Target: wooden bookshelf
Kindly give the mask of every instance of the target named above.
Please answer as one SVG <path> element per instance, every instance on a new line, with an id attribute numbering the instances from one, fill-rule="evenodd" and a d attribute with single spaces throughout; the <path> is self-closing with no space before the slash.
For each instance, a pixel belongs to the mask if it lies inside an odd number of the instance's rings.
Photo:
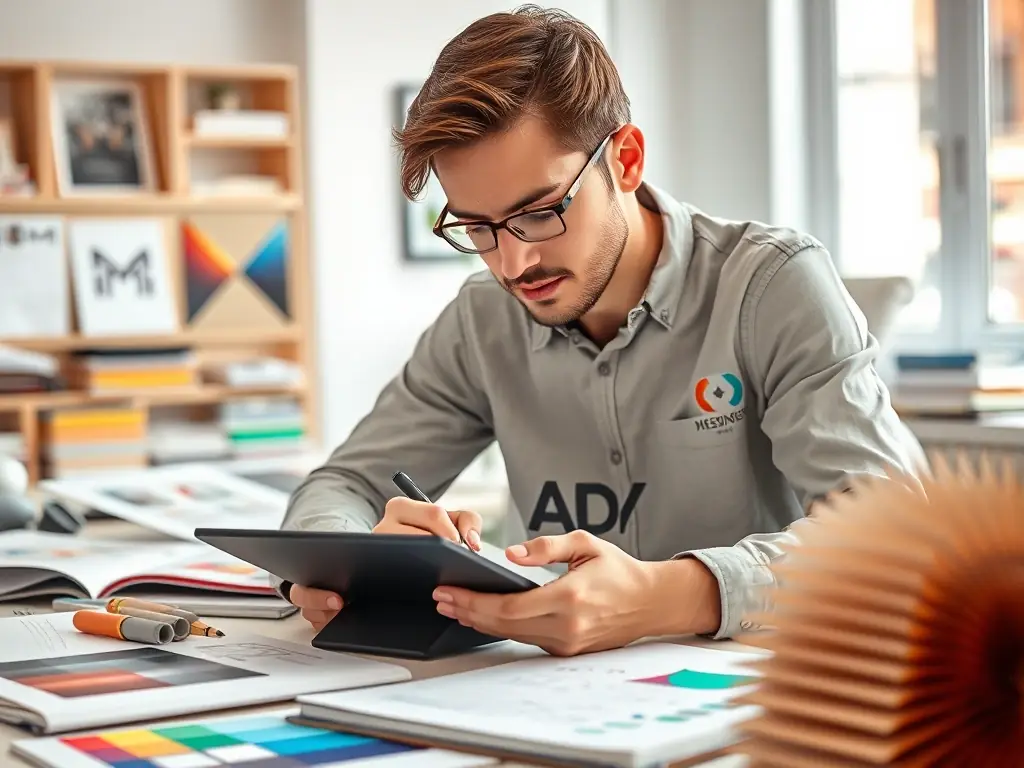
<path id="1" fill-rule="evenodd" d="M 49 412 L 67 408 L 119 405 L 149 410 L 177 405 L 209 418 L 209 406 L 247 397 L 288 396 L 300 402 L 309 441 L 319 443 L 317 399 L 313 387 L 315 354 L 304 182 L 303 130 L 297 68 L 288 65 L 198 66 L 105 62 L 0 60 L 0 120 L 8 118 L 13 129 L 15 161 L 26 166 L 34 188 L 30 194 L 0 194 L 0 218 L 60 217 L 63 228 L 68 282 L 74 281 L 67 231 L 72 222 L 92 218 L 159 218 L 175 236 L 168 240 L 169 282 L 174 291 L 178 330 L 164 333 L 134 333 L 129 316 L 123 332 L 91 334 L 82 330 L 74 289 L 68 288 L 70 326 L 66 334 L 0 337 L 0 344 L 54 356 L 63 369 L 76 354 L 88 350 L 151 350 L 187 348 L 203 361 L 261 355 L 292 361 L 301 368 L 306 382 L 301 386 L 235 387 L 201 381 L 194 387 L 111 392 L 77 389 L 0 395 L 0 432 L 20 431 L 31 481 L 43 477 L 42 424 Z M 255 222 L 259 214 L 285 223 L 287 307 L 278 326 L 248 324 L 241 316 L 237 327 L 230 327 L 231 311 L 220 313 L 217 327 L 196 327 L 184 294 L 187 284 L 184 231 L 186 222 L 220 216 Z M 61 145 L 54 128 L 61 125 L 60 88 L 65 82 L 131 83 L 140 95 L 152 183 L 149 189 L 126 192 L 69 191 L 62 173 Z M 229 85 L 239 97 L 243 109 L 284 115 L 284 135 L 205 135 L 197 129 L 196 111 L 209 109 L 203 95 L 213 85 Z M 198 178 L 208 167 L 245 167 L 244 174 L 262 177 L 274 190 L 248 194 L 209 191 L 210 178 Z"/>

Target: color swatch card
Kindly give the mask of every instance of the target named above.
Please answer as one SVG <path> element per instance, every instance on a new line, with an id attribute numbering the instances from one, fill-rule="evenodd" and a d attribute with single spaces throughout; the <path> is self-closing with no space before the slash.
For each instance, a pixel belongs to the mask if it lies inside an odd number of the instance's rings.
<path id="1" fill-rule="evenodd" d="M 409 680 L 410 674 L 404 667 L 259 636 L 232 633 L 220 638 L 196 636 L 163 645 L 147 645 L 79 632 L 74 626 L 72 612 L 0 619 L 0 719 L 44 733 L 61 733 L 248 705 L 292 700 L 300 694 Z"/>
<path id="2" fill-rule="evenodd" d="M 757 681 L 750 664 L 763 656 L 659 643 L 651 643 L 570 658 L 538 657 L 469 672 L 356 691 L 344 691 L 298 697 L 303 715 L 319 722 L 333 722 L 346 729 L 375 728 L 387 733 L 428 739 L 438 743 L 461 743 L 482 748 L 506 747 L 525 757 L 569 758 L 630 767 L 687 759 L 723 748 L 737 741 L 735 726 L 753 715 L 755 707 L 734 705 L 731 701 Z"/>
<path id="3" fill-rule="evenodd" d="M 195 541 L 194 531 L 197 527 L 278 529 L 284 519 L 288 495 L 262 484 L 247 480 L 215 467 L 198 464 L 178 464 L 168 466 L 56 479 L 43 480 L 38 484 L 44 492 L 65 501 L 99 511 L 182 540 Z"/>
<path id="4" fill-rule="evenodd" d="M 498 763 L 492 758 L 434 748 L 410 746 L 391 741 L 291 724 L 286 718 L 298 711 L 294 708 L 284 708 L 258 714 L 246 714 L 84 733 L 66 736 L 17 741 L 11 746 L 14 754 L 48 768 L 203 768 L 228 765 L 240 768 L 354 768 L 365 765 L 381 768 L 471 768 Z"/>

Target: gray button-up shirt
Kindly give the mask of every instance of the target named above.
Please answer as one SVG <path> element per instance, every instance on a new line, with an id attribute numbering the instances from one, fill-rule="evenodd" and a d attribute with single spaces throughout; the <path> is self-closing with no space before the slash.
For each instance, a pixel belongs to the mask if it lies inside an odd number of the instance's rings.
<path id="1" fill-rule="evenodd" d="M 293 494 L 284 528 L 369 530 L 380 518 L 387 499 L 399 493 L 390 480 L 395 469 L 405 469 L 431 498 L 437 498 L 480 451 L 496 438 L 506 464 L 511 496 L 530 535 L 558 534 L 581 527 L 646 561 L 694 555 L 710 569 L 720 583 L 722 619 L 716 638 L 753 628 L 748 617 L 767 608 L 764 586 L 773 581 L 768 567 L 811 503 L 862 474 L 885 476 L 887 467 L 913 474 L 921 449 L 900 422 L 873 364 L 879 349 L 821 243 L 806 234 L 756 223 L 715 219 L 645 184 L 638 193 L 641 203 L 664 217 L 664 245 L 645 295 L 614 338 L 601 349 L 576 329 L 543 327 L 486 272 L 472 277 L 418 341 L 411 358 L 349 437 Z"/>

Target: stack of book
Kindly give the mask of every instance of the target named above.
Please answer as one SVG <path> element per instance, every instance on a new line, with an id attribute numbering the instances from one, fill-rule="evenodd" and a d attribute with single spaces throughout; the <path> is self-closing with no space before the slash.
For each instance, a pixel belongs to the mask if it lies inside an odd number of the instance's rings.
<path id="1" fill-rule="evenodd" d="M 300 405 L 293 397 L 249 397 L 235 399 L 225 402 L 220 409 L 220 421 L 236 455 L 245 458 L 267 457 L 310 450 L 306 438 L 305 418 Z"/>
<path id="2" fill-rule="evenodd" d="M 970 416 L 985 413 L 1024 410 L 1024 365 L 1015 361 L 983 361 L 974 353 L 956 354 L 904 354 L 897 357 L 897 373 L 892 390 L 892 402 L 896 410 L 905 416 Z"/>
<path id="3" fill-rule="evenodd" d="M 72 386 L 100 394 L 136 393 L 150 391 L 178 390 L 195 388 L 199 384 L 198 368 L 193 352 L 187 348 L 154 350 L 140 349 L 121 349 L 85 350 L 75 355 L 69 367 L 67 377 Z"/>
<path id="4" fill-rule="evenodd" d="M 50 477 L 64 477 L 97 471 L 147 466 L 147 411 L 142 408 L 123 406 L 87 407 L 54 410 L 43 417 L 42 426 L 44 469 Z"/>

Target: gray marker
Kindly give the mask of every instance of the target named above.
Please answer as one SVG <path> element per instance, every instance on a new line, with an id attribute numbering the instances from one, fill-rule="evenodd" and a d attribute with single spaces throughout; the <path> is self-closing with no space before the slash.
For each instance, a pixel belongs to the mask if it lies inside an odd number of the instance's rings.
<path id="1" fill-rule="evenodd" d="M 190 635 L 191 627 L 190 622 L 183 617 L 179 616 L 160 613 L 122 606 L 118 610 L 118 614 L 142 618 L 157 622 L 170 624 L 174 633 L 174 640 L 179 641 L 185 639 Z"/>

